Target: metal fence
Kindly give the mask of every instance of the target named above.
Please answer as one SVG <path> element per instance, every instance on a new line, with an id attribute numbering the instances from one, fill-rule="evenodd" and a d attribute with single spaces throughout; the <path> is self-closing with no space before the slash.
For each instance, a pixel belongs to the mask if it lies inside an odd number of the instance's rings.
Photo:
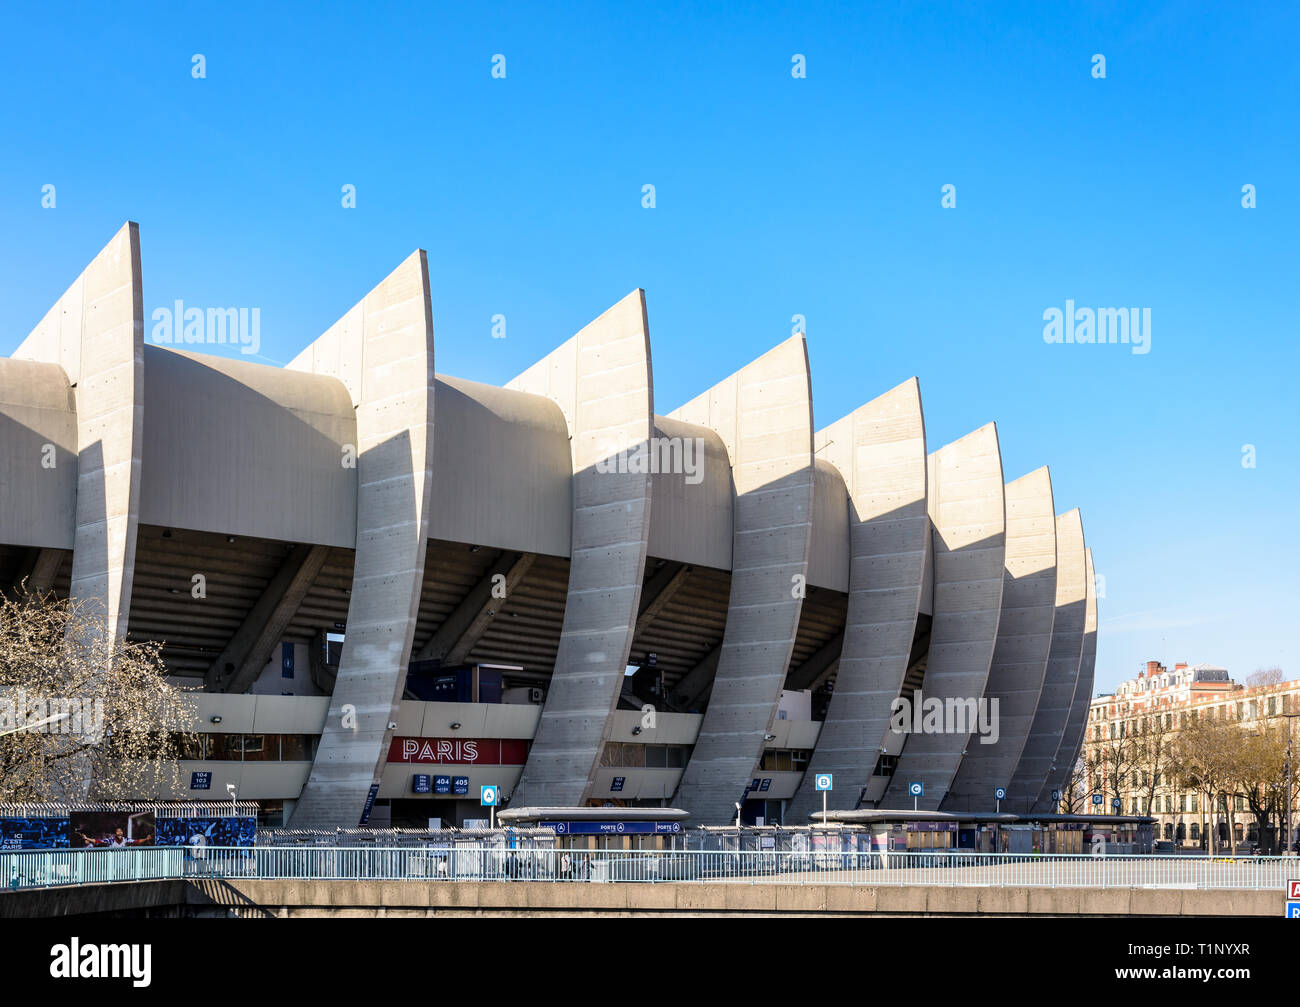
<path id="1" fill-rule="evenodd" d="M 398 847 L 185 847 L 0 852 L 0 877 L 8 889 L 185 878 L 441 881 L 524 880 L 558 883 L 683 882 L 884 885 L 1216 889 L 1282 889 L 1289 877 L 1300 877 L 1300 861 L 1293 857 L 1218 858 L 1156 855 L 1130 856 L 987 854 L 961 852 L 679 851 L 591 851 L 460 845 L 434 848 Z"/>

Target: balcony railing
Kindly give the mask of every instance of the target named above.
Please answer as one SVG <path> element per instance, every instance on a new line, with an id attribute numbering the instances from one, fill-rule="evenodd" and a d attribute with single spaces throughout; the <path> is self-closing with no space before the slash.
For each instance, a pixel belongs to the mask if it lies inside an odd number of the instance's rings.
<path id="1" fill-rule="evenodd" d="M 7 890 L 76 885 L 187 879 L 235 879 L 370 880 L 422 882 L 529 880 L 551 883 L 693 883 L 881 885 L 960 887 L 1048 887 L 1284 890 L 1289 876 L 1300 875 L 1300 861 L 1293 857 L 1210 857 L 1147 855 L 1059 855 L 970 853 L 961 851 L 896 852 L 744 851 L 593 851 L 552 848 L 514 849 L 493 845 L 440 848 L 396 847 L 224 847 L 0 852 L 0 876 Z"/>

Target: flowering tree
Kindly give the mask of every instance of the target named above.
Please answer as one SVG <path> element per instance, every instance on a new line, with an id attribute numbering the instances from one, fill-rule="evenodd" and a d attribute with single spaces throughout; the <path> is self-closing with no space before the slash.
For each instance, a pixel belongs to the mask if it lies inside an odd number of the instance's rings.
<path id="1" fill-rule="evenodd" d="M 195 737 L 188 729 L 193 705 L 184 692 L 166 682 L 158 642 L 135 643 L 113 638 L 106 621 L 91 605 L 27 591 L 24 586 L 0 599 L 0 802 L 94 799 L 113 800 L 145 797 L 172 789 L 179 777 L 178 756 Z"/>

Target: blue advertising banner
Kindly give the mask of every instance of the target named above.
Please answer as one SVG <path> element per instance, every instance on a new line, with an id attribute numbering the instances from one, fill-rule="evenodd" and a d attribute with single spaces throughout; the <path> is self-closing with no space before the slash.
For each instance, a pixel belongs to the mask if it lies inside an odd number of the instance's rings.
<path id="1" fill-rule="evenodd" d="M 358 825 L 364 825 L 368 824 L 379 789 L 379 784 L 371 784 L 363 809 Z"/>
<path id="2" fill-rule="evenodd" d="M 9 850 L 36 849 L 67 849 L 70 845 L 70 822 L 67 817 L 55 818 L 27 817 L 0 817 L 0 849 Z"/>
<path id="3" fill-rule="evenodd" d="M 197 817 L 193 818 L 160 818 L 156 820 L 157 846 L 181 846 L 194 845 L 200 841 L 206 845 L 228 847 L 250 847 L 255 845 L 256 821 L 255 817 Z"/>
<path id="4" fill-rule="evenodd" d="M 603 822 L 581 821 L 543 821 L 538 823 L 540 827 L 552 829 L 558 834 L 567 835 L 649 834 L 679 834 L 682 830 L 681 822 Z"/>
<path id="5" fill-rule="evenodd" d="M 254 846 L 256 834 L 256 818 L 208 816 L 176 818 L 154 818 L 152 814 L 101 812 L 91 814 L 77 813 L 78 846 L 149 845 L 174 846 L 189 845 L 200 835 L 208 846 Z M 46 817 L 0 817 L 0 849 L 65 849 L 71 846 L 72 822 L 68 816 Z M 126 826 L 129 831 L 123 842 L 115 843 L 112 838 L 114 826 Z"/>

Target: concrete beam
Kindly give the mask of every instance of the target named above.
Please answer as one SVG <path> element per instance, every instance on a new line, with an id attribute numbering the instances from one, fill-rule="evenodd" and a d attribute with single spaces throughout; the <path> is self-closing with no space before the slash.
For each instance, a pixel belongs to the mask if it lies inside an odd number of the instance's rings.
<path id="1" fill-rule="evenodd" d="M 931 701 L 971 704 L 984 695 L 998 632 L 1001 611 L 1006 543 L 1006 517 L 1003 475 L 996 425 L 991 423 L 931 454 L 928 460 L 928 509 L 932 527 L 934 608 L 927 665 L 919 692 L 911 697 L 914 710 Z M 973 738 L 974 723 L 945 723 L 942 733 L 907 733 L 899 763 L 881 804 L 886 807 L 911 807 L 913 802 L 906 789 L 911 781 L 923 782 L 925 792 L 918 805 L 923 810 L 936 810 L 944 799 Z"/>
<path id="2" fill-rule="evenodd" d="M 690 812 L 693 825 L 723 824 L 734 819 L 733 803 L 743 796 L 776 715 L 797 632 L 810 556 L 814 482 L 811 387 L 805 340 L 796 335 L 672 414 L 673 418 L 713 428 L 720 434 L 731 456 L 736 497 L 733 527 L 733 561 L 727 619 L 711 696 L 694 749 L 680 782 L 674 805 Z"/>
<path id="3" fill-rule="evenodd" d="M 571 434 L 573 454 L 573 528 L 568 592 L 555 665 L 535 738 L 511 802 L 516 805 L 577 806 L 591 797 L 596 764 L 610 735 L 640 606 L 650 522 L 651 479 L 633 457 L 648 450 L 653 430 L 653 383 L 644 291 L 636 290 L 506 387 L 549 397 L 562 407 Z"/>
<path id="4" fill-rule="evenodd" d="M 838 792 L 857 795 L 867 786 L 887 734 L 890 703 L 899 696 L 909 667 L 922 589 L 930 553 L 930 522 L 926 511 L 927 473 L 925 428 L 918 380 L 911 378 L 817 433 L 817 454 L 840 470 L 849 494 L 850 548 L 849 589 L 843 645 L 839 656 L 835 687 L 809 768 L 786 814 L 790 823 L 802 823 L 821 803 L 821 795 L 813 790 L 814 775 L 821 772 L 836 773 Z"/>
<path id="5" fill-rule="evenodd" d="M 658 617 L 677 592 L 684 584 L 692 569 L 689 565 L 675 565 L 666 562 L 650 579 L 643 587 L 634 636 L 646 630 Z"/>
<path id="6" fill-rule="evenodd" d="M 834 636 L 798 667 L 790 671 L 785 684 L 785 688 L 791 690 L 815 689 L 833 672 L 841 657 L 845 635 L 842 631 Z"/>
<path id="7" fill-rule="evenodd" d="M 357 409 L 357 522 L 355 563 L 346 626 L 346 641 L 318 752 L 292 817 L 294 827 L 348 827 L 358 822 L 372 786 L 379 784 L 405 683 L 421 593 L 428 534 L 434 431 L 434 337 L 426 254 L 417 250 L 339 321 L 289 364 L 290 368 L 342 379 Z"/>
<path id="8" fill-rule="evenodd" d="M 988 744 L 973 737 L 941 811 L 994 811 L 997 807 L 995 789 L 1009 788 L 1034 716 L 1048 660 L 1055 609 L 1056 579 L 1056 540 L 1053 496 L 1049 471 L 1044 466 L 1006 485 L 1007 532 L 1002 605 L 997 640 L 984 697 L 989 704 L 997 702 L 997 739 Z"/>
<path id="9" fill-rule="evenodd" d="M 694 667 L 679 680 L 673 694 L 675 704 L 683 710 L 698 706 L 711 688 L 713 678 L 716 673 L 723 646 L 719 643 Z"/>
<path id="10" fill-rule="evenodd" d="M 25 561 L 14 585 L 15 589 L 24 584 L 27 592 L 43 594 L 52 590 L 57 574 L 70 550 L 51 548 L 40 548 L 33 551 Z"/>
<path id="11" fill-rule="evenodd" d="M 13 358 L 60 364 L 75 388 L 77 420 L 77 495 L 70 598 L 104 614 L 111 632 L 123 637 L 127 631 L 138 521 L 143 413 L 143 299 L 138 225 L 127 222 L 14 352 Z"/>
<path id="12" fill-rule="evenodd" d="M 1055 790 L 1063 791 L 1071 770 L 1078 759 L 1086 729 L 1087 714 L 1092 696 L 1094 676 L 1098 617 L 1096 584 L 1091 549 L 1085 549 L 1086 591 L 1084 632 L 1079 675 L 1066 726 L 1055 760 L 1056 771 L 1050 773 L 1039 796 L 1035 809 L 1041 812 L 1056 810 L 1050 794 Z"/>
<path id="13" fill-rule="evenodd" d="M 536 560 L 536 553 L 508 553 L 498 557 L 488 572 L 470 591 L 449 615 L 417 655 L 418 660 L 436 659 L 449 666 L 461 665 L 491 624 L 502 603 L 517 586 Z M 493 589 L 499 582 L 505 593 L 503 597 L 495 596 Z"/>
<path id="14" fill-rule="evenodd" d="M 1075 509 L 1056 517 L 1057 561 L 1057 582 L 1051 644 L 1042 687 L 1032 723 L 1008 792 L 1008 801 L 1003 803 L 1003 810 L 1018 813 L 1029 813 L 1046 783 L 1066 726 L 1077 682 L 1082 651 L 1086 609 L 1086 551 L 1080 513 Z"/>
<path id="15" fill-rule="evenodd" d="M 267 663 L 270 655 L 294 617 L 329 555 L 329 547 L 299 544 L 294 546 L 221 653 L 210 667 L 205 677 L 205 689 L 210 692 L 243 693 L 251 686 Z"/>

